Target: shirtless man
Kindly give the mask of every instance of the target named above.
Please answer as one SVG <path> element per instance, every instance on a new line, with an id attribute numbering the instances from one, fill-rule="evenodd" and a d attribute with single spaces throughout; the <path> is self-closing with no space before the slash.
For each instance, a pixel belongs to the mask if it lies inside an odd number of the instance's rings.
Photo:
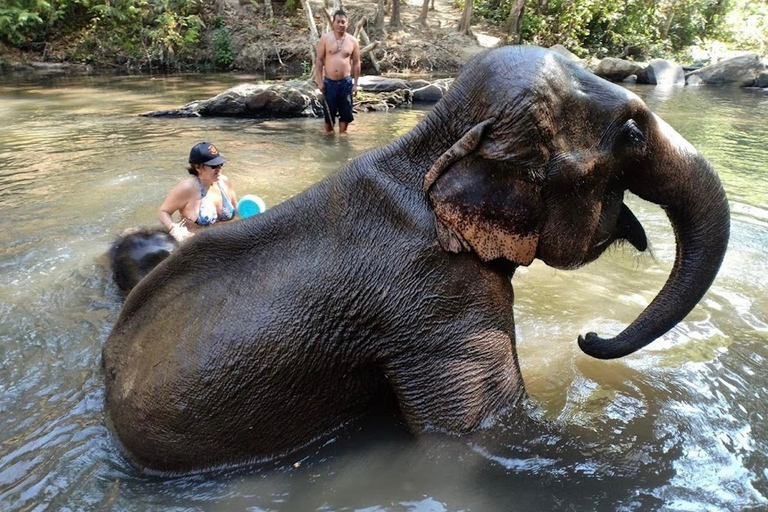
<path id="1" fill-rule="evenodd" d="M 352 96 L 356 94 L 361 68 L 360 50 L 358 42 L 355 37 L 347 34 L 348 19 L 346 13 L 340 9 L 333 14 L 333 31 L 322 35 L 318 43 L 316 52 L 317 56 L 316 64 L 317 74 L 316 83 L 325 97 L 324 112 L 326 133 L 333 133 L 336 115 L 339 117 L 339 130 L 341 134 L 346 133 L 348 124 L 353 121 L 352 108 Z"/>

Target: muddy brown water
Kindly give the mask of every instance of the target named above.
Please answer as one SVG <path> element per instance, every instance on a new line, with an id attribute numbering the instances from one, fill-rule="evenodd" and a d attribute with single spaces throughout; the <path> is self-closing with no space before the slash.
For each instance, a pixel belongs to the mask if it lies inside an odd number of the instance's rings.
<path id="1" fill-rule="evenodd" d="M 583 356 L 575 343 L 578 333 L 615 334 L 636 316 L 664 284 L 675 254 L 673 234 L 660 208 L 633 197 L 628 201 L 648 232 L 653 255 L 638 255 L 629 248 L 616 249 L 582 270 L 562 273 L 537 263 L 515 275 L 518 346 L 522 369 L 531 399 L 525 415 L 506 415 L 475 436 L 461 438 L 439 435 L 412 437 L 388 417 L 375 417 L 281 463 L 183 478 L 161 479 L 142 476 L 122 460 L 104 424 L 100 349 L 118 313 L 121 298 L 100 261 L 110 242 L 125 227 L 157 224 L 155 211 L 167 191 L 183 176 L 188 147 L 202 139 L 214 141 L 230 161 L 225 168 L 240 194 L 255 193 L 274 206 L 331 173 L 354 156 L 403 135 L 426 114 L 425 108 L 359 116 L 346 139 L 322 137 L 320 120 L 253 121 L 228 119 L 146 119 L 136 114 L 210 96 L 248 77 L 216 76 L 21 79 L 0 80 L 0 364 L 0 510 L 419 511 L 613 510 L 768 510 L 768 401 L 768 170 L 768 95 L 731 88 L 634 89 L 645 101 L 712 161 L 724 181 L 733 214 L 731 244 L 719 277 L 698 307 L 670 333 L 634 355 L 610 363 Z"/>

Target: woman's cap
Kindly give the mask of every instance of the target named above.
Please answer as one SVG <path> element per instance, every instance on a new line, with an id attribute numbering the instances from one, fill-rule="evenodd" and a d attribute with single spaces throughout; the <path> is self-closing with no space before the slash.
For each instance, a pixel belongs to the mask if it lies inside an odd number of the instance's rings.
<path id="1" fill-rule="evenodd" d="M 224 157 L 220 155 L 217 148 L 212 144 L 208 142 L 201 142 L 192 147 L 189 157 L 189 164 L 202 164 L 212 166 L 220 165 L 228 161 Z"/>

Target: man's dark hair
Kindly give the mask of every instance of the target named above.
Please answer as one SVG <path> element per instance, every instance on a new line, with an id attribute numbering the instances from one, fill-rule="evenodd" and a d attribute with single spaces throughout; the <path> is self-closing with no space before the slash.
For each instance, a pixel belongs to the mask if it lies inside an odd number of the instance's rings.
<path id="1" fill-rule="evenodd" d="M 332 20 L 336 21 L 335 20 L 337 16 L 346 17 L 347 17 L 347 13 L 342 9 L 338 9 L 333 13 Z"/>

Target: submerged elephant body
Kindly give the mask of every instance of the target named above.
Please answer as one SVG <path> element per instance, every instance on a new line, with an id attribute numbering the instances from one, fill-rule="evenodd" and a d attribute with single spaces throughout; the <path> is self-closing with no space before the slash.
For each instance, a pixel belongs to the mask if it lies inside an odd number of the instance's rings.
<path id="1" fill-rule="evenodd" d="M 433 111 L 412 131 L 394 143 L 356 158 L 338 173 L 262 215 L 194 236 L 141 282 L 128 297 L 104 349 L 107 418 L 129 458 L 140 467 L 156 472 L 183 473 L 280 457 L 317 440 L 383 403 L 396 406 L 410 430 L 466 433 L 515 404 L 525 395 L 515 352 L 512 277 L 515 268 L 538 258 L 557 268 L 575 268 L 595 259 L 616 240 L 626 240 L 642 251 L 647 245 L 642 227 L 622 201 L 626 189 L 665 207 L 678 238 L 678 257 L 665 289 L 628 329 L 610 341 L 590 333 L 579 345 L 595 357 L 618 357 L 642 347 L 671 328 L 693 308 L 715 277 L 727 244 L 729 216 L 724 192 L 714 172 L 695 150 L 645 107 L 635 95 L 595 77 L 540 48 L 511 47 L 493 51 L 472 62 Z"/>

